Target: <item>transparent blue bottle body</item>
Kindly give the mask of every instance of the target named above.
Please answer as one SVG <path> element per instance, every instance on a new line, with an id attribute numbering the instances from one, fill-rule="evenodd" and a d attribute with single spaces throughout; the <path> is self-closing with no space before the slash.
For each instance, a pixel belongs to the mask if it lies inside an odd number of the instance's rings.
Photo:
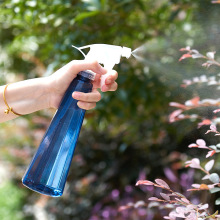
<path id="1" fill-rule="evenodd" d="M 21 182 L 27 187 L 35 191 L 49 196 L 58 197 L 62 195 L 75 149 L 85 113 L 85 111 L 77 106 L 77 100 L 73 99 L 72 96 L 73 91 L 91 92 L 92 88 L 92 84 L 89 78 L 85 77 L 90 74 L 83 70 L 84 75 L 78 75 L 72 82 L 68 88 L 63 98 L 59 107 L 52 120 L 50 125 L 45 134 L 38 149 L 31 162 Z"/>

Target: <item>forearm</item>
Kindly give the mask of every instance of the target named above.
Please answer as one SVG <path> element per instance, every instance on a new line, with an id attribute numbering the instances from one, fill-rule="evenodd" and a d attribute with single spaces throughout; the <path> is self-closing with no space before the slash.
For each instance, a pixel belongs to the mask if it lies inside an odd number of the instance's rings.
<path id="1" fill-rule="evenodd" d="M 8 87 L 4 86 L 0 86 L 0 122 L 4 122 L 17 117 L 13 112 L 23 115 L 27 114 L 43 109 L 51 107 L 52 108 L 58 108 L 64 94 L 66 90 L 70 84 L 75 78 L 80 71 L 90 70 L 96 73 L 95 79 L 93 83 L 93 90 L 91 93 L 81 94 L 73 93 L 72 95 L 78 102 L 79 107 L 86 110 L 91 109 L 95 107 L 96 102 L 100 100 L 101 96 L 97 90 L 100 86 L 101 75 L 104 75 L 107 71 L 96 61 L 87 61 L 85 60 L 77 61 L 78 60 L 70 62 L 58 70 L 50 76 L 42 78 L 37 78 L 10 84 Z M 117 72 L 114 71 L 105 81 L 105 85 L 102 87 L 102 91 L 115 91 L 117 88 L 117 84 L 115 81 L 117 78 Z M 5 91 L 5 98 L 9 107 L 11 107 L 13 111 L 8 111 L 8 114 L 5 114 L 5 110 L 7 111 L 8 108 L 4 101 L 4 89 Z"/>
<path id="2" fill-rule="evenodd" d="M 8 104 L 12 109 L 13 111 L 22 115 L 28 114 L 49 107 L 50 92 L 49 91 L 48 81 L 47 78 L 35 78 L 37 79 L 32 79 L 19 82 L 10 84 L 7 88 L 5 92 L 5 97 Z M 2 122 L 18 117 L 11 112 L 7 114 L 5 114 L 5 109 L 6 111 L 7 107 L 5 104 L 3 97 L 3 92 L 5 88 L 5 86 L 0 86 L 0 122 Z"/>

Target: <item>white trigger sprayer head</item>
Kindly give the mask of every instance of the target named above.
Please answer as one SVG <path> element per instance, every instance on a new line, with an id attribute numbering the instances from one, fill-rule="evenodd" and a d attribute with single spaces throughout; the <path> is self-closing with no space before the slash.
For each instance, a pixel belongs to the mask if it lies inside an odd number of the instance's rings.
<path id="1" fill-rule="evenodd" d="M 103 44 L 91 44 L 93 45 L 82 46 L 84 47 L 79 47 L 79 48 L 73 45 L 71 46 L 73 47 L 81 52 L 85 58 L 86 59 L 93 60 L 97 60 L 99 63 L 104 65 L 104 69 L 105 67 L 108 71 L 108 73 L 107 73 L 101 77 L 101 87 L 105 84 L 105 80 L 110 74 L 110 69 L 111 71 L 116 63 L 117 65 L 120 61 L 121 56 L 122 57 L 126 57 L 128 59 L 131 55 L 132 52 L 130 48 L 126 47 L 117 46 L 113 45 Z M 88 48 L 90 48 L 89 52 L 85 55 L 82 50 Z"/>
<path id="2" fill-rule="evenodd" d="M 81 49 L 73 45 L 72 46 L 72 47 L 78 50 L 82 53 L 85 58 L 86 56 Z"/>

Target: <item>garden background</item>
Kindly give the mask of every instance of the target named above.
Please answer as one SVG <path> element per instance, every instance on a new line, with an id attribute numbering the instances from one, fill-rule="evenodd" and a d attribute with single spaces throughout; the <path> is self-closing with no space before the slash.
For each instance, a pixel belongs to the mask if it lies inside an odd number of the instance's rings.
<path id="1" fill-rule="evenodd" d="M 156 178 L 162 178 L 175 188 L 195 201 L 208 200 L 212 209 L 219 209 L 213 206 L 215 198 L 211 197 L 205 192 L 201 194 L 185 192 L 199 176 L 194 175 L 194 170 L 184 168 L 184 160 L 195 156 L 200 157 L 198 151 L 189 151 L 187 146 L 199 138 L 204 137 L 208 143 L 219 142 L 219 137 L 212 141 L 212 136 L 204 136 L 206 128 L 197 129 L 197 120 L 186 120 L 169 124 L 168 115 L 174 109 L 168 106 L 171 101 L 183 102 L 194 97 L 198 92 L 201 96 L 212 97 L 218 97 L 213 92 L 211 87 L 205 90 L 193 86 L 186 89 L 181 86 L 183 80 L 201 75 L 207 72 L 211 74 L 216 70 L 213 66 L 207 70 L 188 60 L 178 63 L 181 54 L 178 49 L 188 46 L 204 51 L 218 51 L 220 40 L 219 14 L 220 6 L 212 3 L 208 0 L 108 0 L 39 0 L 1 0 L 0 5 L 0 81 L 1 85 L 11 82 L 38 77 L 47 76 L 65 64 L 74 59 L 83 59 L 82 55 L 70 45 L 80 46 L 101 43 L 124 46 L 134 49 L 141 47 L 141 62 L 132 57 L 128 60 L 122 59 L 120 64 L 113 68 L 119 72 L 118 91 L 102 93 L 102 99 L 94 110 L 87 111 L 63 196 L 59 198 L 49 198 L 33 192 L 22 186 L 21 179 L 55 111 L 48 109 L 7 122 L 0 125 L 0 220 L 27 220 L 31 219 L 48 220 L 61 220 L 138 219 L 161 219 L 166 211 L 156 208 L 134 207 L 124 211 L 119 211 L 119 207 L 129 203 L 138 204 L 137 201 L 147 201 L 147 197 L 151 196 L 156 193 L 153 189 L 149 192 L 144 188 L 135 186 L 136 182 L 141 179 L 152 180 Z"/>

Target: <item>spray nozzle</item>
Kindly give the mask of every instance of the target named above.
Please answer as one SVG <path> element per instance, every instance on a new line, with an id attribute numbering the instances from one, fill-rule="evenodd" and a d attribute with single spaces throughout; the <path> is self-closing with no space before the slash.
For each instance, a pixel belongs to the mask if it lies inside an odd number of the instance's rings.
<path id="1" fill-rule="evenodd" d="M 126 47 L 122 47 L 122 57 L 126 57 L 128 59 L 131 55 L 132 51 L 131 48 Z"/>

